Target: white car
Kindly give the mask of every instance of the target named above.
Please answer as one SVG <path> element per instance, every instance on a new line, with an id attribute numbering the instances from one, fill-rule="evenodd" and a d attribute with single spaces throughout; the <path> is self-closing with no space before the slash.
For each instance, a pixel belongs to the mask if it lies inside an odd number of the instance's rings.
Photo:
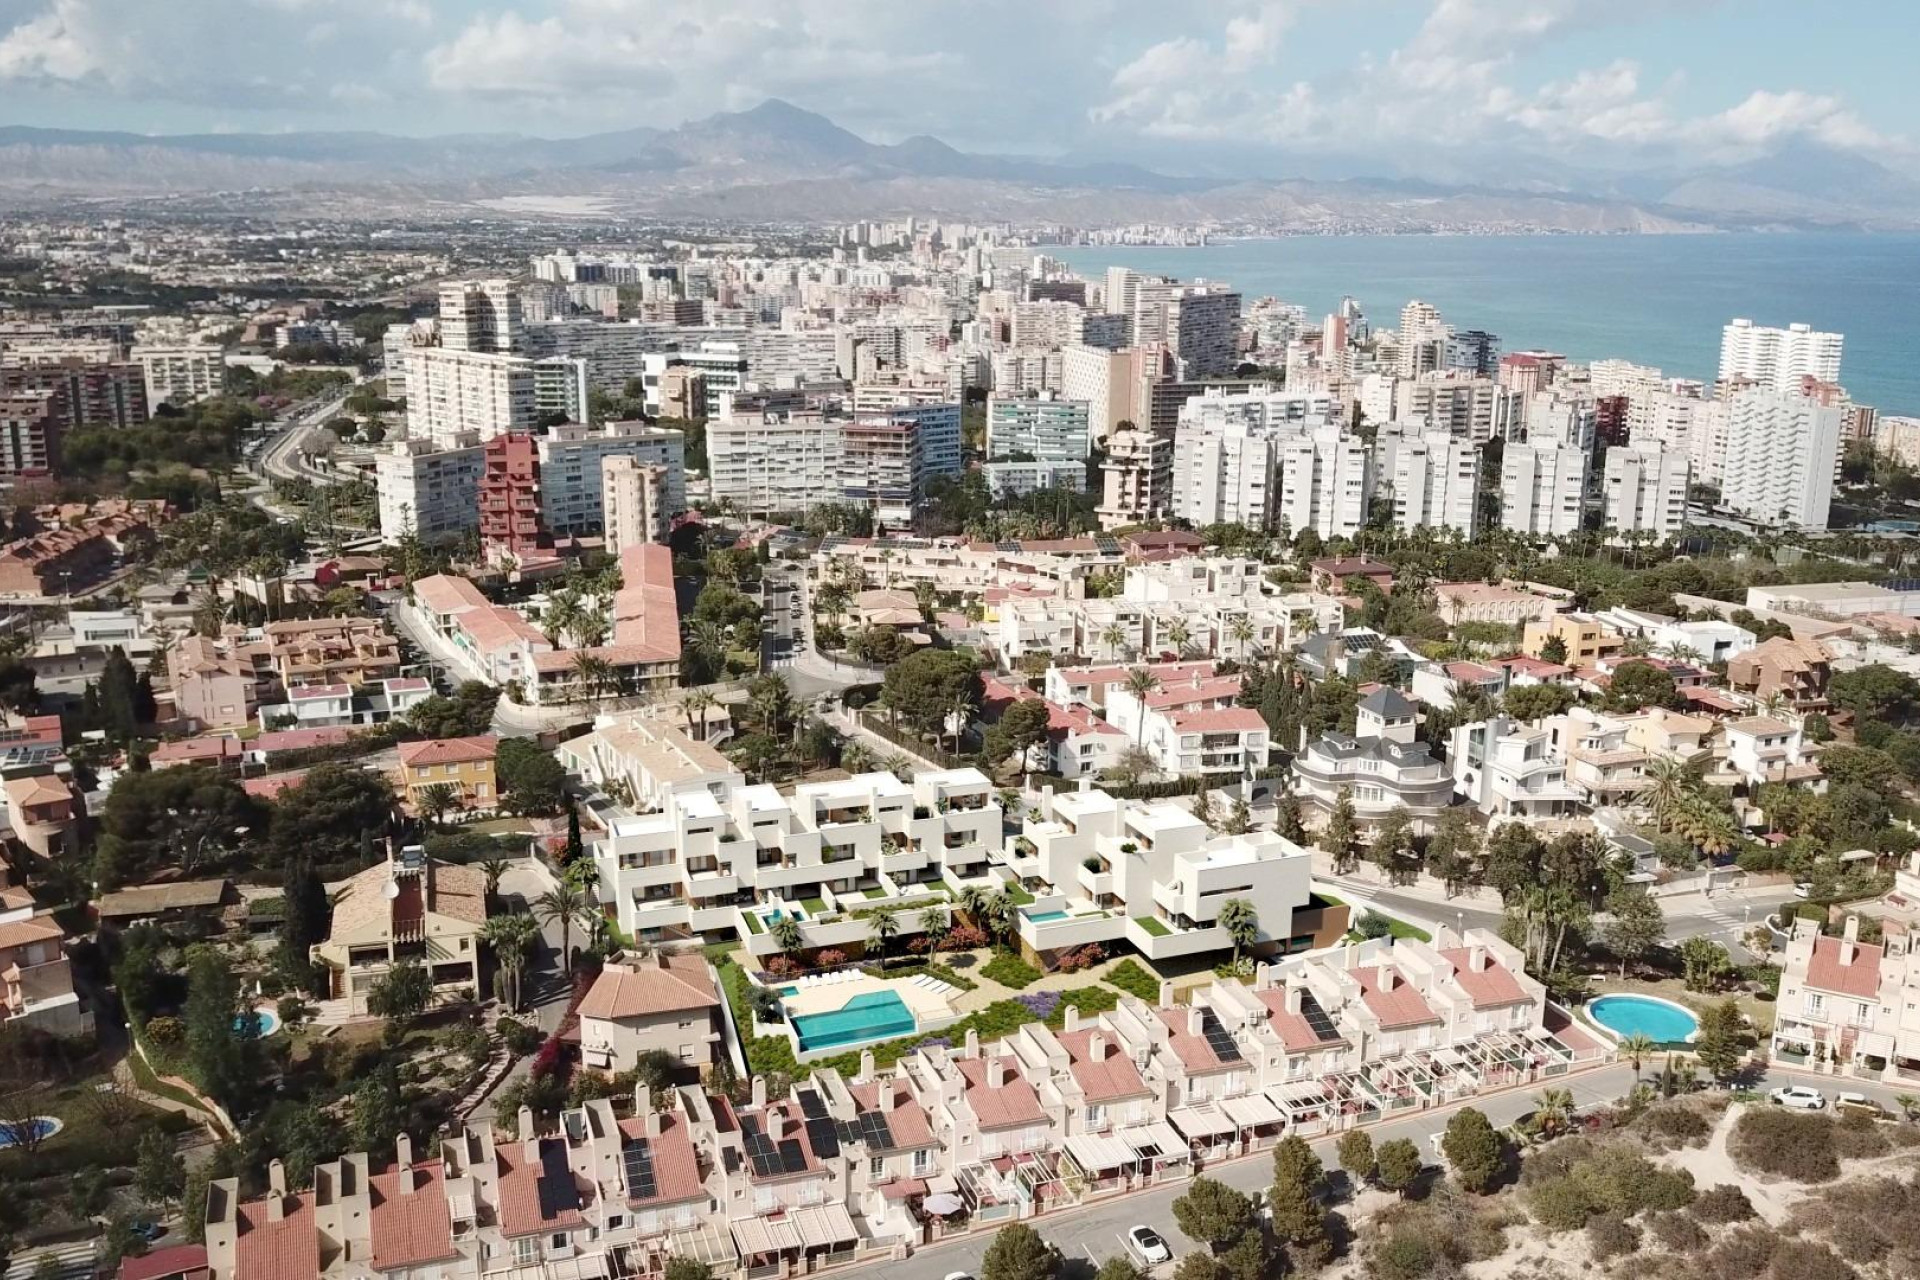
<path id="1" fill-rule="evenodd" d="M 963 1271 L 957 1271 L 948 1274 L 943 1280 L 975 1280 L 971 1273 Z"/>
<path id="2" fill-rule="evenodd" d="M 1824 1097 L 1818 1090 L 1805 1086 L 1788 1086 L 1773 1089 L 1768 1096 L 1773 1103 L 1795 1109 L 1816 1110 L 1824 1109 L 1826 1102 Z"/>
<path id="3" fill-rule="evenodd" d="M 1137 1225 L 1127 1231 L 1124 1238 L 1129 1249 L 1143 1262 L 1150 1265 L 1171 1261 L 1172 1253 L 1166 1241 L 1152 1229 L 1143 1225 Z"/>

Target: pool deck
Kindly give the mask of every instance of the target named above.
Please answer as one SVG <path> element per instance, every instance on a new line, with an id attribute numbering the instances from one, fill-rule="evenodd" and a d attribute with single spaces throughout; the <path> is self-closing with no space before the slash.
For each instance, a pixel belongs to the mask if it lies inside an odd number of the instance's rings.
<path id="1" fill-rule="evenodd" d="M 912 1013 L 923 1030 L 931 1024 L 948 1022 L 958 1016 L 950 998 L 910 980 L 882 980 L 860 972 L 855 978 L 834 983 L 801 987 L 797 994 L 781 998 L 789 1017 L 835 1012 L 857 996 L 888 991 L 895 993 Z"/>

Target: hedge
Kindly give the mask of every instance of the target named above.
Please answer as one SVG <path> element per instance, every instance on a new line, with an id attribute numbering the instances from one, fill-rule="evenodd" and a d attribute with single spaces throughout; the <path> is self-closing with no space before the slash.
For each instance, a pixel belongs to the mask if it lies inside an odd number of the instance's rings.
<path id="1" fill-rule="evenodd" d="M 1124 992 L 1151 1003 L 1157 1004 L 1160 992 L 1160 982 L 1133 959 L 1129 957 L 1106 974 L 1104 981 Z"/>

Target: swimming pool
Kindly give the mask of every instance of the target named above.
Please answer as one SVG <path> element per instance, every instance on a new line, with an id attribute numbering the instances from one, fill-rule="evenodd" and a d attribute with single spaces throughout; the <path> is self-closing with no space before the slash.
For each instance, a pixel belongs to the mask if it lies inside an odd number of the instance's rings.
<path id="1" fill-rule="evenodd" d="M 264 1039 L 273 1035 L 280 1029 L 281 1023 L 277 1011 L 269 1006 L 259 1006 L 249 1012 L 236 1016 L 233 1023 L 235 1032 L 244 1037 Z"/>
<path id="2" fill-rule="evenodd" d="M 1686 1008 L 1674 1002 L 1654 997 L 1634 995 L 1608 995 L 1593 1001 L 1586 1010 L 1594 1021 L 1621 1037 L 1638 1033 L 1644 1034 L 1657 1043 L 1673 1044 L 1690 1042 L 1700 1029 L 1698 1019 Z"/>
<path id="3" fill-rule="evenodd" d="M 856 995 L 839 1009 L 822 1013 L 795 1015 L 790 1020 L 801 1052 L 807 1052 L 911 1035 L 917 1030 L 916 1018 L 899 995 L 890 990 Z"/>
<path id="4" fill-rule="evenodd" d="M 1029 911 L 1023 913 L 1028 921 L 1032 923 L 1043 923 L 1065 919 L 1070 915 L 1067 911 L 1057 909 L 1038 913 Z"/>
<path id="5" fill-rule="evenodd" d="M 53 1116 L 35 1116 L 19 1122 L 0 1125 L 0 1148 L 12 1147 L 18 1143 L 29 1144 L 45 1140 L 59 1133 L 63 1127 L 63 1121 Z"/>

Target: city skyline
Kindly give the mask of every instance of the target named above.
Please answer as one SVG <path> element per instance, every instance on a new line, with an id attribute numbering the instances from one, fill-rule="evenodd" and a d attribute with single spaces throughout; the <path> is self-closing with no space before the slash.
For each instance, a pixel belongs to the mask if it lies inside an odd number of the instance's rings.
<path id="1" fill-rule="evenodd" d="M 561 137 L 644 126 L 665 127 L 782 96 L 882 143 L 933 133 L 956 146 L 997 153 L 1126 159 L 1194 172 L 1240 161 L 1264 172 L 1323 169 L 1470 177 L 1738 164 L 1790 147 L 1822 147 L 1913 173 L 1920 158 L 1903 129 L 1911 109 L 1892 62 L 1916 18 L 1904 13 L 1835 12 L 1786 43 L 1764 35 L 1795 19 L 1785 3 L 1592 3 L 1587 0 L 1405 0 L 1368 11 L 1364 24 L 1332 6 L 1265 0 L 1146 15 L 1091 1 L 1040 9 L 990 4 L 957 25 L 934 15 L 869 4 L 801 4 L 773 13 L 738 4 L 701 7 L 636 0 L 521 0 L 503 7 L 463 0 L 317 5 L 307 0 L 207 0 L 162 11 L 117 0 L 0 1 L 0 80 L 10 101 L 7 123 L 159 133 L 358 129 L 399 134 L 506 132 Z"/>

